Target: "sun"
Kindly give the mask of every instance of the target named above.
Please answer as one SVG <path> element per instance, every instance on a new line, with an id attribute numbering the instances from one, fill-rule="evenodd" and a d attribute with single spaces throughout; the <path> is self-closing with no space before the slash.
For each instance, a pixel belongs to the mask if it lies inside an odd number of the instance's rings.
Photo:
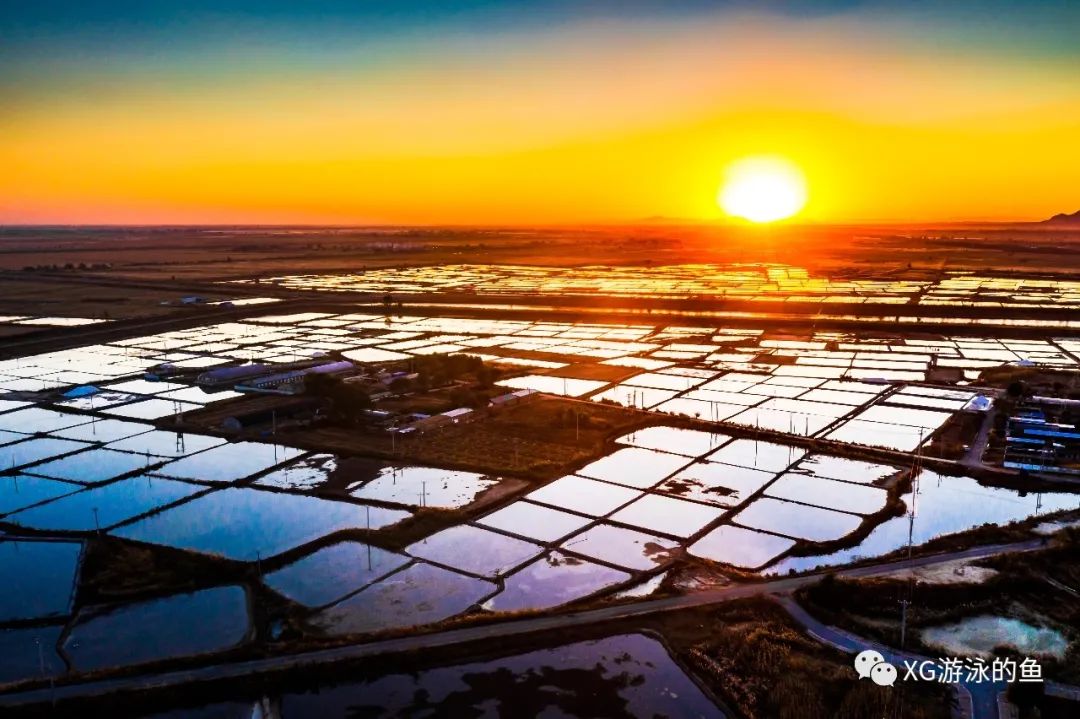
<path id="1" fill-rule="evenodd" d="M 717 198 L 718 204 L 729 215 L 761 224 L 791 218 L 805 206 L 807 199 L 807 190 L 805 178 L 797 166 L 785 159 L 776 157 L 751 157 L 737 161 L 727 168 L 725 179 Z"/>

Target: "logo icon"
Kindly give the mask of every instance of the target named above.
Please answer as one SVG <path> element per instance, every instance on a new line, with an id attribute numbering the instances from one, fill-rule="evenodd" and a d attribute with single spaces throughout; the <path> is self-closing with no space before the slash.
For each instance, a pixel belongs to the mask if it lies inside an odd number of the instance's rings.
<path id="1" fill-rule="evenodd" d="M 898 676 L 897 669 L 891 664 L 886 661 L 881 653 L 871 649 L 867 649 L 859 653 L 855 658 L 854 667 L 860 679 L 870 678 L 876 684 L 880 686 L 893 686 Z"/>

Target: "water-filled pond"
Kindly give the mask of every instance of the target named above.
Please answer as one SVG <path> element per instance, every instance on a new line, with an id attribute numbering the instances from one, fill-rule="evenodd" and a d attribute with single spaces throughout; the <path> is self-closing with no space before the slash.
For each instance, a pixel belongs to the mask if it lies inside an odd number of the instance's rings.
<path id="1" fill-rule="evenodd" d="M 536 544 L 513 538 L 503 534 L 468 525 L 458 525 L 438 532 L 409 546 L 405 550 L 408 554 L 469 573 L 484 576 L 495 576 L 503 573 L 539 554 L 542 548 Z"/>
<path id="2" fill-rule="evenodd" d="M 170 546 L 245 561 L 269 557 L 316 540 L 340 530 L 374 530 L 397 522 L 408 516 L 407 512 L 294 494 L 288 494 L 255 489 L 230 487 L 203 495 L 185 503 L 112 530 L 113 535 L 142 542 Z"/>
<path id="3" fill-rule="evenodd" d="M 986 523 L 1003 524 L 1044 513 L 1080 507 L 1080 495 L 1056 492 L 1023 494 L 1014 490 L 982 486 L 973 478 L 945 476 L 925 470 L 919 478 L 915 520 L 913 526 L 913 543 L 918 545 L 940 536 L 970 529 Z M 785 573 L 790 570 L 803 571 L 817 567 L 844 564 L 858 559 L 880 556 L 905 546 L 908 540 L 909 520 L 907 516 L 899 516 L 888 520 L 874 528 L 866 538 L 856 546 L 828 554 L 787 558 L 767 569 L 768 573 Z M 909 492 L 901 498 L 910 509 L 913 502 L 913 493 Z"/>
<path id="4" fill-rule="evenodd" d="M 126 666 L 170 658 L 203 654 L 228 649 L 242 642 L 250 632 L 247 593 L 242 586 L 225 586 L 145 601 L 86 608 L 78 615 L 64 643 L 64 650 L 76 671 L 86 671 L 114 666 Z"/>
<path id="5" fill-rule="evenodd" d="M 1008 646 L 1024 657 L 1040 655 L 1063 659 L 1068 648 L 1068 639 L 1059 631 L 1046 627 L 1038 627 L 1013 618 L 985 615 L 965 618 L 957 623 L 926 628 L 920 631 L 922 642 L 940 649 L 951 656 L 963 656 L 972 655 L 990 659 L 996 647 Z"/>
<path id="6" fill-rule="evenodd" d="M 276 571 L 265 574 L 262 579 L 268 586 L 284 596 L 298 603 L 313 607 L 328 604 L 362 588 L 406 564 L 410 560 L 407 556 L 358 541 L 343 541 L 320 549 Z"/>
<path id="7" fill-rule="evenodd" d="M 402 570 L 398 571 L 318 613 L 311 620 L 313 627 L 330 634 L 366 633 L 386 629 L 432 623 L 459 614 L 495 592 L 498 586 L 492 582 L 451 571 L 422 562 L 416 562 Z"/>
<path id="8" fill-rule="evenodd" d="M 437 713 L 447 716 L 501 716 L 505 717 L 556 716 L 584 719 L 602 716 L 623 717 L 667 717 L 675 719 L 723 718 L 723 713 L 681 669 L 657 640 L 639 633 L 579 642 L 498 659 L 408 673 L 386 675 L 331 687 L 321 687 L 317 692 L 285 694 L 281 700 L 282 718 L 356 716 L 375 717 L 428 716 Z"/>
<path id="9" fill-rule="evenodd" d="M 153 476 L 138 476 L 91 488 L 8 516 L 3 520 L 20 526 L 45 531 L 89 532 L 108 528 L 153 510 L 188 498 L 200 492 L 206 492 L 206 487 Z"/>
<path id="10" fill-rule="evenodd" d="M 493 611 L 512 611 L 526 609 L 543 609 L 560 605 L 589 595 L 630 578 L 628 573 L 554 551 L 542 556 L 504 579 L 504 589 L 485 603 L 484 607 Z"/>
<path id="11" fill-rule="evenodd" d="M 0 622 L 63 616 L 69 613 L 75 590 L 75 585 L 82 554 L 81 542 L 21 540 L 0 540 L 0 576 L 4 577 L 4 591 L 0 592 Z"/>

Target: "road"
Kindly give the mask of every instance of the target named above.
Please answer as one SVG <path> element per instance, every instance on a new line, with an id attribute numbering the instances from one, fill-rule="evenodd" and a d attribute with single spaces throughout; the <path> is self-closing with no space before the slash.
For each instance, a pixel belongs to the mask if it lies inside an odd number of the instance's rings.
<path id="1" fill-rule="evenodd" d="M 881 653 L 885 660 L 897 667 L 899 674 L 898 683 L 903 681 L 905 673 L 905 661 L 914 663 L 931 662 L 938 666 L 937 659 L 908 652 L 903 652 L 835 627 L 823 624 L 808 613 L 790 596 L 786 594 L 775 597 L 776 601 L 817 640 L 849 654 L 856 654 L 867 649 L 873 649 Z M 965 678 L 955 684 L 959 700 L 959 715 L 965 719 L 999 719 L 998 695 L 1007 688 L 1006 682 L 968 682 Z"/>
<path id="2" fill-rule="evenodd" d="M 980 468 L 984 466 L 983 459 L 998 412 L 996 404 L 984 414 L 979 432 L 959 463 L 969 468 Z"/>
<path id="3" fill-rule="evenodd" d="M 54 687 L 0 693 L 0 708 L 26 707 L 48 703 L 98 698 L 114 694 L 147 691 L 282 672 L 379 656 L 499 640 L 505 638 L 595 625 L 600 623 L 717 604 L 755 596 L 790 593 L 820 579 L 820 573 L 757 583 L 732 586 L 691 594 L 553 615 L 508 620 L 462 628 L 285 655 L 143 675 L 69 683 Z M 928 566 L 963 559 L 972 559 L 1013 552 L 1031 551 L 1043 546 L 1041 538 L 1012 544 L 983 546 L 960 551 L 864 566 L 836 572 L 839 577 L 859 578 L 881 575 L 904 569 Z"/>

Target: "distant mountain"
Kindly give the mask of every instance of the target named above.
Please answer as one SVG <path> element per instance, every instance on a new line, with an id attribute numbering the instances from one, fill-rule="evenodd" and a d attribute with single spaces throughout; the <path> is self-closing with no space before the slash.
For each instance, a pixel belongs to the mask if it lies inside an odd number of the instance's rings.
<path id="1" fill-rule="evenodd" d="M 1080 225 L 1080 211 L 1071 214 L 1061 213 L 1043 221 L 1046 224 L 1057 224 Z"/>

